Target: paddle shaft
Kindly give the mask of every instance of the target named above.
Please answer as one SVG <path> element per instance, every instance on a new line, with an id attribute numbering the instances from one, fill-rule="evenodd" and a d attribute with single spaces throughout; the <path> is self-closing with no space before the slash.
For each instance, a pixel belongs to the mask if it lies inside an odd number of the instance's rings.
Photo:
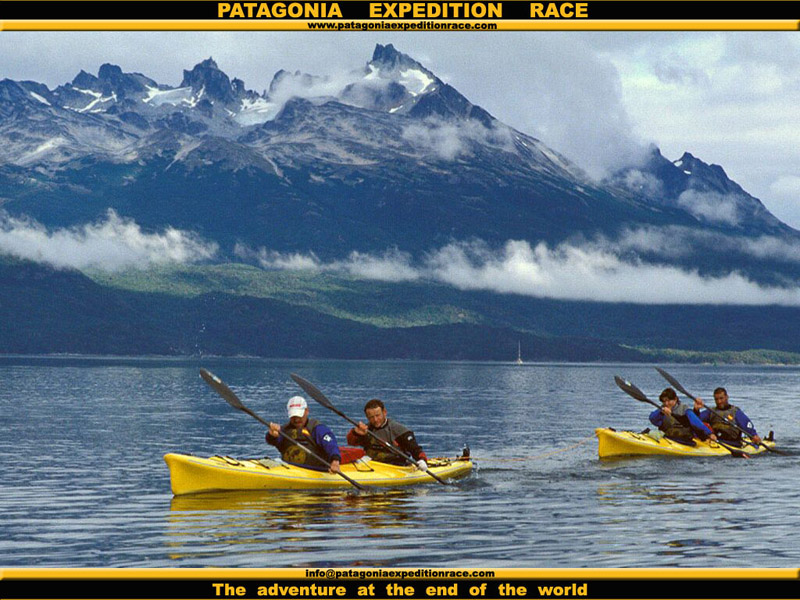
<path id="1" fill-rule="evenodd" d="M 663 408 L 649 398 L 637 387 L 631 383 L 615 375 L 614 379 L 618 386 L 630 396 L 639 401 L 648 403 L 659 409 Z M 742 458 L 749 458 L 748 454 L 727 444 L 716 439 L 717 444 L 726 449 L 734 456 Z"/>
<path id="2" fill-rule="evenodd" d="M 351 423 L 354 427 L 358 427 L 358 423 L 336 408 L 324 394 L 315 386 L 300 376 L 295 374 L 291 374 L 292 379 L 315 400 L 322 405 Z M 404 453 L 376 435 L 367 428 L 367 434 L 371 436 L 385 447 L 411 465 L 417 465 L 414 461 Z M 449 485 L 449 483 L 443 480 L 429 470 L 425 472 L 442 485 Z"/>
<path id="3" fill-rule="evenodd" d="M 699 399 L 687 391 L 677 380 L 664 370 L 656 366 L 656 370 L 674 387 L 685 396 L 695 401 Z M 784 454 L 784 453 L 769 446 L 762 441 L 758 444 L 763 447 L 768 451 L 780 454 Z M 751 435 L 736 423 L 725 420 L 731 425 L 747 436 Z M 719 418 L 724 420 L 722 416 L 710 407 L 706 406 L 704 407 Z"/>
<path id="4" fill-rule="evenodd" d="M 232 390 L 214 374 L 202 368 L 200 372 L 202 378 L 221 396 L 233 407 L 251 416 L 269 428 L 270 424 L 243 404 Z M 295 440 L 284 434 L 284 439 L 297 446 L 324 464 L 330 469 L 332 464 Z M 362 485 L 340 471 L 335 472 L 358 489 L 362 490 L 366 489 Z"/>

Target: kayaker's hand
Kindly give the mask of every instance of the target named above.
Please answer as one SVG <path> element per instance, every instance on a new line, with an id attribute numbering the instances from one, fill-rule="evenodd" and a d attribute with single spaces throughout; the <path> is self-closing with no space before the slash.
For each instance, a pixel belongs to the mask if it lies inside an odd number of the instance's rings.
<path id="1" fill-rule="evenodd" d="M 662 413 L 666 415 L 671 415 L 671 411 L 672 412 L 670 408 L 665 406 L 662 406 L 661 409 Z"/>
<path id="2" fill-rule="evenodd" d="M 366 436 L 368 432 L 368 426 L 364 424 L 365 423 L 359 421 L 355 428 L 354 429 L 357 435 L 362 436 Z"/>
<path id="3" fill-rule="evenodd" d="M 340 465 L 340 461 L 336 459 L 335 459 L 330 462 L 330 466 L 329 471 L 331 473 L 341 473 Z"/>
<path id="4" fill-rule="evenodd" d="M 718 439 L 716 435 L 712 433 L 712 434 L 709 435 L 709 439 L 715 442 L 719 440 Z"/>
<path id="5" fill-rule="evenodd" d="M 762 441 L 759 435 L 754 435 L 750 437 L 752 441 L 755 445 L 759 445 L 763 442 Z"/>
<path id="6" fill-rule="evenodd" d="M 269 430 L 268 434 L 272 437 L 276 438 L 279 437 L 281 428 L 279 424 L 274 423 L 270 422 L 269 425 Z"/>
<path id="7" fill-rule="evenodd" d="M 705 407 L 703 400 L 700 398 L 695 398 L 694 403 L 694 409 L 696 410 L 700 410 Z"/>
<path id="8" fill-rule="evenodd" d="M 428 470 L 428 466 L 425 460 L 423 459 L 419 459 L 416 464 L 418 469 L 423 470 L 421 471 L 426 471 Z"/>

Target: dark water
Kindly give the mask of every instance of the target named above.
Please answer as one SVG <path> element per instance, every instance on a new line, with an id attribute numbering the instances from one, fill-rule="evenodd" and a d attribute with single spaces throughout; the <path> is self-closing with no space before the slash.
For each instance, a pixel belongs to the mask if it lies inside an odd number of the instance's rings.
<path id="1" fill-rule="evenodd" d="M 666 384 L 650 365 L 534 365 L 392 362 L 67 359 L 0 358 L 0 451 L 3 455 L 0 500 L 0 566 L 121 567 L 491 566 L 496 567 L 796 567 L 800 559 L 800 414 L 797 410 L 800 368 L 673 366 L 668 368 L 689 390 L 709 399 L 714 386 L 726 385 L 734 402 L 747 411 L 762 435 L 774 428 L 778 442 L 792 456 L 762 455 L 754 458 L 598 460 L 595 426 L 643 429 L 650 407 L 625 396 L 612 382 L 614 373 L 627 377 L 654 398 Z M 295 371 L 321 388 L 340 410 L 358 419 L 364 402 L 375 395 L 388 401 L 389 413 L 413 428 L 429 455 L 456 456 L 467 441 L 478 464 L 478 471 L 455 487 L 432 485 L 411 489 L 368 492 L 225 494 L 172 498 L 163 454 L 171 451 L 251 457 L 275 454 L 263 441 L 263 428 L 254 419 L 232 409 L 197 377 L 202 365 L 226 380 L 248 407 L 270 420 L 283 420 L 286 399 L 299 391 L 288 375 Z M 328 423 L 343 443 L 349 424 L 312 402 L 312 414 Z"/>

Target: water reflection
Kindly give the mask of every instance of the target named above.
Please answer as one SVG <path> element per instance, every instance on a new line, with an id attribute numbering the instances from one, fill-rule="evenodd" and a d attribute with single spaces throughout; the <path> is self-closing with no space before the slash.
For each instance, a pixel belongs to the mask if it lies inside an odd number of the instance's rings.
<path id="1" fill-rule="evenodd" d="M 429 491 L 425 488 L 412 490 L 392 490 L 375 493 L 357 493 L 349 491 L 319 491 L 227 492 L 176 496 L 171 499 L 167 540 L 170 558 L 178 560 L 202 556 L 222 555 L 229 546 L 250 546 L 253 553 L 292 552 L 320 552 L 324 544 L 331 553 L 330 544 L 362 545 L 371 538 L 378 540 L 403 539 L 417 524 L 413 513 L 415 504 Z M 265 538 L 273 538 L 272 546 L 262 544 Z"/>
<path id="2" fill-rule="evenodd" d="M 685 505 L 700 506 L 708 504 L 737 504 L 742 500 L 738 497 L 734 498 L 711 486 L 703 488 L 682 487 L 678 485 L 657 486 L 635 483 L 617 483 L 613 484 L 601 484 L 597 486 L 598 501 L 621 507 L 629 505 L 633 500 L 642 500 L 654 503 L 654 506 L 666 506 Z"/>

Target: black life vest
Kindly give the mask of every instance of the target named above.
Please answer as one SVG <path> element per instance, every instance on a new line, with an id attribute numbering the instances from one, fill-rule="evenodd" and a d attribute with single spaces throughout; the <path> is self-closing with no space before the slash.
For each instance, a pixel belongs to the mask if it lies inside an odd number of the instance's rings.
<path id="1" fill-rule="evenodd" d="M 741 432 L 738 428 L 734 426 L 736 413 L 738 409 L 735 405 L 729 405 L 727 409 L 723 410 L 717 409 L 709 410 L 709 424 L 716 435 L 725 441 L 738 442 L 741 440 Z"/>
<path id="2" fill-rule="evenodd" d="M 405 460 L 387 448 L 380 442 L 371 435 L 367 434 L 364 439 L 363 444 L 367 455 L 374 460 L 391 464 L 404 465 L 408 463 Z M 403 435 L 414 435 L 407 427 L 388 418 L 386 422 L 382 427 L 378 428 L 369 427 L 369 431 L 377 437 L 404 454 L 394 441 Z"/>
<path id="3" fill-rule="evenodd" d="M 663 424 L 658 428 L 664 433 L 666 437 L 685 443 L 691 443 L 694 436 L 687 413 L 687 407 L 679 402 L 678 402 L 671 411 L 671 415 L 664 414 Z"/>
<path id="4" fill-rule="evenodd" d="M 282 459 L 287 462 L 318 469 L 327 469 L 327 465 L 322 462 L 304 449 L 307 449 L 321 457 L 325 458 L 325 450 L 318 445 L 313 440 L 313 432 L 320 423 L 316 420 L 309 418 L 304 427 L 299 429 L 293 426 L 290 422 L 283 426 L 281 432 L 284 436 L 288 437 L 298 442 L 300 446 L 287 441 L 281 453 Z"/>

